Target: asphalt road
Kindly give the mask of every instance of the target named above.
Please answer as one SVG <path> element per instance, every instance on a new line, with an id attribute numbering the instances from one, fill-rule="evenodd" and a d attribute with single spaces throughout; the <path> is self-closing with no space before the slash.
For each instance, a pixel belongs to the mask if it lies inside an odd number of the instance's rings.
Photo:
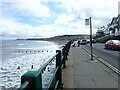
<path id="1" fill-rule="evenodd" d="M 112 65 L 118 69 L 120 70 L 120 51 L 118 51 L 107 49 L 104 48 L 104 44 L 96 43 L 97 44 L 93 44 L 93 53 L 97 56 L 103 59 L 108 62 L 108 63 Z M 90 46 L 88 43 L 87 45 L 83 45 L 87 50 L 91 51 Z"/>

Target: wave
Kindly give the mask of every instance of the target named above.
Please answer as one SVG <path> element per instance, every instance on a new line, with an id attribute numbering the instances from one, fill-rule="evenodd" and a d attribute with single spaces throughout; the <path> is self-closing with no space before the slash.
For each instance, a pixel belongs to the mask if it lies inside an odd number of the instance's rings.
<path id="1" fill-rule="evenodd" d="M 24 43 L 22 43 L 17 45 L 22 46 L 27 45 Z"/>

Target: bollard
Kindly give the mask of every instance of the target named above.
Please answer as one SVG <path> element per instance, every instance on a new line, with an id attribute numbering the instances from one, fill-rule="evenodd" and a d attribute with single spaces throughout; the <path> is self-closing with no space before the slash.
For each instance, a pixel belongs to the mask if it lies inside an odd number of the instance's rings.
<path id="1" fill-rule="evenodd" d="M 48 72 L 50 72 L 50 68 L 48 66 Z"/>
<path id="2" fill-rule="evenodd" d="M 18 66 L 17 69 L 20 69 L 20 66 Z"/>
<path id="3" fill-rule="evenodd" d="M 32 64 L 31 69 L 33 69 L 33 65 Z"/>

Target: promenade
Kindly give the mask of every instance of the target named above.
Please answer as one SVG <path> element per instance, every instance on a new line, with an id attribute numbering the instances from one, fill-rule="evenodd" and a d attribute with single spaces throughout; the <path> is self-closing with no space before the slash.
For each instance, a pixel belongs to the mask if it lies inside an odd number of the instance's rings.
<path id="1" fill-rule="evenodd" d="M 99 88 L 99 90 L 119 90 L 118 87 L 119 87 L 118 83 L 119 77 L 118 79 L 118 74 L 117 74 L 109 68 L 100 62 L 99 62 L 95 57 L 93 61 L 90 60 L 90 54 L 88 53 L 83 49 L 84 45 L 82 45 L 79 47 L 77 47 L 77 43 L 75 41 L 76 46 L 75 47 L 71 47 L 70 50 L 68 57 L 68 60 L 66 60 L 66 67 L 67 68 L 63 69 L 63 77 L 62 81 L 64 86 L 63 85 L 63 89 L 69 88 L 70 90 L 70 88 L 84 90 L 84 89 L 91 90 L 97 90 L 95 89 Z"/>

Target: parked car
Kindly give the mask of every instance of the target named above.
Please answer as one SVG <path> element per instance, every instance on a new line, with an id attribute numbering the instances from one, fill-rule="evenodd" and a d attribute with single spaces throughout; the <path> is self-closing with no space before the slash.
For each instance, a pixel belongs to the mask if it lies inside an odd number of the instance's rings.
<path id="1" fill-rule="evenodd" d="M 106 48 L 113 49 L 120 50 L 120 40 L 109 40 L 105 43 L 105 48 L 108 49 Z"/>
<path id="2" fill-rule="evenodd" d="M 96 40 L 94 39 L 92 39 L 92 43 L 96 43 Z"/>
<path id="3" fill-rule="evenodd" d="M 94 39 L 92 39 L 92 43 L 96 43 L 96 40 Z M 87 39 L 87 43 L 90 43 L 90 39 Z"/>
<path id="4" fill-rule="evenodd" d="M 86 44 L 87 44 L 87 40 L 85 39 L 81 39 L 80 42 L 81 45 Z"/>
<path id="5" fill-rule="evenodd" d="M 90 39 L 87 39 L 87 43 L 90 43 Z"/>

